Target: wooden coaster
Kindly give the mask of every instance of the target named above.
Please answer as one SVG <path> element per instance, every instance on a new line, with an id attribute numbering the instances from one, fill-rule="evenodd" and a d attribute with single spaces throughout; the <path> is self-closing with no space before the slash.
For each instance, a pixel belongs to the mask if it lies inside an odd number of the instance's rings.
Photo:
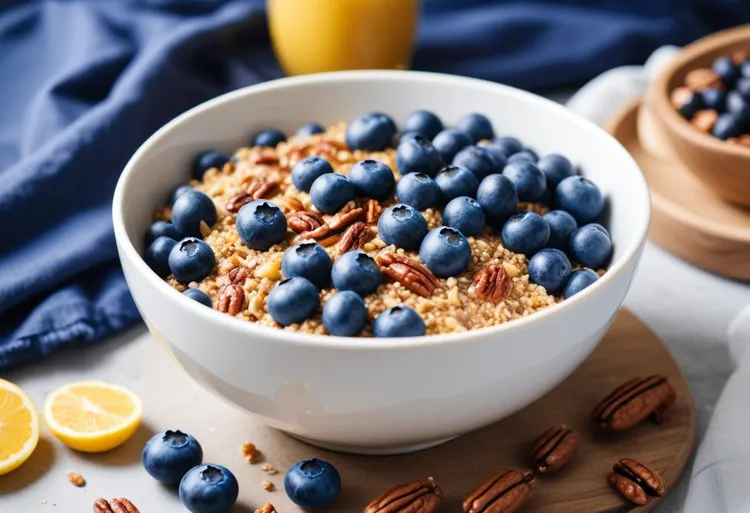
<path id="1" fill-rule="evenodd" d="M 460 512 L 463 497 L 495 472 L 511 468 L 530 469 L 530 449 L 536 437 L 553 424 L 565 423 L 578 434 L 579 444 L 576 454 L 560 472 L 536 479 L 530 499 L 521 511 L 540 513 L 581 513 L 649 511 L 659 502 L 656 498 L 640 508 L 626 502 L 609 488 L 605 478 L 615 461 L 623 457 L 631 457 L 648 464 L 661 473 L 670 487 L 676 483 L 683 471 L 694 444 L 694 416 L 693 403 L 684 377 L 665 346 L 649 329 L 629 312 L 621 311 L 604 340 L 587 360 L 564 382 L 540 400 L 505 420 L 432 449 L 406 455 L 381 457 L 366 457 L 327 452 L 307 445 L 272 429 L 248 422 L 242 431 L 263 451 L 264 461 L 284 470 L 300 459 L 316 456 L 328 460 L 340 470 L 343 482 L 342 496 L 327 511 L 359 513 L 371 499 L 394 485 L 430 476 L 443 488 L 445 497 L 440 511 Z M 661 374 L 667 376 L 678 394 L 677 402 L 669 411 L 664 424 L 657 426 L 647 421 L 627 432 L 607 435 L 595 433 L 589 417 L 592 408 L 615 387 L 631 377 Z M 241 501 L 245 506 L 241 511 L 250 511 L 266 502 L 272 503 L 279 512 L 301 512 L 283 493 L 283 474 L 264 476 L 259 464 L 233 467 L 242 486 Z M 279 490 L 265 493 L 260 487 L 261 478 L 274 481 Z M 468 374 L 472 369 L 455 369 Z"/>
<path id="2" fill-rule="evenodd" d="M 651 191 L 652 211 L 650 238 L 662 248 L 691 263 L 706 270 L 729 278 L 750 281 L 750 211 L 732 205 L 721 200 L 690 172 L 674 161 L 666 159 L 663 153 L 651 148 L 655 143 L 647 137 L 648 117 L 639 115 L 642 108 L 639 101 L 623 109 L 609 124 L 608 129 L 633 156 L 642 170 Z M 649 147 L 647 151 L 641 141 Z"/>

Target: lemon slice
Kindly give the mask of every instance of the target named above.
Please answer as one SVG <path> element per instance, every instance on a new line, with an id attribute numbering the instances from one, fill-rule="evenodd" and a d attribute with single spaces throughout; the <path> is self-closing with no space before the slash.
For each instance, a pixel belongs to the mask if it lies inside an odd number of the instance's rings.
<path id="1" fill-rule="evenodd" d="M 7 474 L 21 465 L 30 457 L 37 445 L 39 438 L 39 420 L 36 408 L 26 393 L 15 385 L 0 378 L 0 475 Z"/>
<path id="2" fill-rule="evenodd" d="M 73 382 L 55 390 L 46 399 L 44 409 L 44 417 L 50 431 L 63 443 L 70 448 L 85 452 L 101 452 L 113 449 L 127 441 L 135 432 L 140 424 L 142 413 L 142 402 L 135 394 L 125 388 L 101 382 Z"/>

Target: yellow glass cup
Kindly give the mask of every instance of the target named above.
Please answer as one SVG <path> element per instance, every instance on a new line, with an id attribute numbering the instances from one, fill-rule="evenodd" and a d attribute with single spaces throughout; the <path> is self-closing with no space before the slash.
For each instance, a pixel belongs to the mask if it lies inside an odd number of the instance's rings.
<path id="1" fill-rule="evenodd" d="M 291 75 L 354 69 L 406 69 L 410 66 L 419 14 L 419 0 L 267 0 L 270 31 L 275 53 L 285 73 Z"/>

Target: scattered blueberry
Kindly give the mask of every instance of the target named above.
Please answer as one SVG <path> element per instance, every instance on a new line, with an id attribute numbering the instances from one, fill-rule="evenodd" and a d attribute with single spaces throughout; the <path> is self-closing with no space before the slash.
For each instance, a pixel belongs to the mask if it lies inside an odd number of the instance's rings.
<path id="1" fill-rule="evenodd" d="M 417 110 L 408 115 L 403 125 L 403 133 L 412 132 L 417 133 L 431 141 L 439 132 L 443 130 L 443 123 L 434 113 L 424 110 Z"/>
<path id="2" fill-rule="evenodd" d="M 334 173 L 334 169 L 327 160 L 319 156 L 310 156 L 298 161 L 292 168 L 291 175 L 294 186 L 300 191 L 309 192 L 316 179 L 325 174 Z"/>
<path id="3" fill-rule="evenodd" d="M 150 245 L 156 238 L 164 236 L 172 239 L 175 241 L 181 240 L 184 236 L 172 223 L 165 221 L 155 221 L 149 228 L 146 234 L 146 245 Z"/>
<path id="4" fill-rule="evenodd" d="M 301 322 L 311 317 L 319 310 L 320 300 L 318 288 L 311 282 L 305 278 L 299 277 L 293 277 L 282 281 L 275 287 L 271 291 L 267 298 L 267 304 L 268 312 L 275 321 L 283 326 Z"/>
<path id="5" fill-rule="evenodd" d="M 465 236 L 472 236 L 480 234 L 483 230 L 485 226 L 485 214 L 482 208 L 478 202 L 470 197 L 463 196 L 451 200 L 445 207 L 442 213 L 442 221 L 444 225 L 458 230 Z"/>
<path id="6" fill-rule="evenodd" d="M 739 68 L 740 74 L 744 77 L 750 77 L 750 60 L 746 60 L 746 61 L 741 64 L 740 64 Z"/>
<path id="7" fill-rule="evenodd" d="M 396 128 L 395 124 L 391 118 L 384 114 L 375 112 L 362 115 L 351 122 L 346 129 L 346 142 L 351 150 L 380 151 L 391 145 L 396 133 Z"/>
<path id="8" fill-rule="evenodd" d="M 226 513 L 236 502 L 239 492 L 238 482 L 233 473 L 223 466 L 214 464 L 201 464 L 188 471 L 182 479 L 179 486 L 179 497 L 184 507 L 192 513 Z"/>
<path id="9" fill-rule="evenodd" d="M 211 247 L 206 243 L 199 239 L 189 237 L 177 242 L 170 251 L 168 259 L 169 268 L 177 280 L 183 283 L 198 282 L 202 280 L 206 277 L 213 271 L 215 264 L 215 256 Z"/>
<path id="10" fill-rule="evenodd" d="M 325 128 L 321 125 L 317 123 L 312 122 L 306 123 L 300 126 L 295 135 L 302 136 L 306 136 L 318 134 L 325 132 Z"/>
<path id="11" fill-rule="evenodd" d="M 525 149 L 510 156 L 509 156 L 507 160 L 507 164 L 517 161 L 521 160 L 522 161 L 527 161 L 533 163 L 535 163 L 539 160 L 535 153 L 529 149 Z"/>
<path id="12" fill-rule="evenodd" d="M 567 158 L 558 154 L 550 154 L 538 160 L 537 165 L 538 169 L 543 173 L 546 179 L 547 188 L 552 191 L 556 188 L 560 181 L 575 174 L 573 166 Z"/>
<path id="13" fill-rule="evenodd" d="M 727 111 L 734 116 L 735 119 L 741 123 L 747 123 L 750 119 L 750 100 L 734 89 L 727 94 L 726 103 Z"/>
<path id="14" fill-rule="evenodd" d="M 484 140 L 491 140 L 494 136 L 494 131 L 491 123 L 487 117 L 481 114 L 475 113 L 470 113 L 461 118 L 455 127 L 465 132 L 473 139 L 474 143 Z"/>
<path id="15" fill-rule="evenodd" d="M 593 270 L 586 268 L 573 272 L 563 290 L 563 295 L 565 299 L 567 299 L 583 290 L 598 280 L 599 276 Z"/>
<path id="16" fill-rule="evenodd" d="M 493 174 L 484 179 L 479 186 L 476 196 L 478 202 L 482 207 L 485 213 L 488 224 L 499 229 L 502 225 L 517 209 L 518 197 L 515 186 L 511 180 L 500 174 Z"/>
<path id="17" fill-rule="evenodd" d="M 561 291 L 566 284 L 572 272 L 572 266 L 566 255 L 558 249 L 552 248 L 548 248 L 540 251 L 530 258 L 528 265 L 528 271 L 531 282 L 544 287 L 548 293 L 555 293 Z"/>
<path id="18" fill-rule="evenodd" d="M 399 170 L 402 176 L 412 173 L 423 173 L 433 177 L 440 168 L 442 158 L 440 154 L 430 141 L 422 136 L 417 134 L 412 137 L 402 138 L 398 145 L 396 155 L 396 162 Z"/>
<path id="19" fill-rule="evenodd" d="M 558 185 L 555 192 L 555 204 L 558 209 L 564 210 L 571 214 L 580 225 L 593 221 L 600 215 L 604 207 L 604 199 L 598 187 L 586 178 L 579 176 L 572 176 L 561 181 Z"/>
<path id="20" fill-rule="evenodd" d="M 144 257 L 145 261 L 154 272 L 161 278 L 165 278 L 170 274 L 169 261 L 170 252 L 177 243 L 174 239 L 164 236 L 158 236 L 147 248 Z"/>
<path id="21" fill-rule="evenodd" d="M 612 252 L 612 243 L 608 232 L 600 224 L 592 223 L 580 227 L 570 236 L 569 245 L 569 253 L 574 260 L 589 268 L 596 269 L 603 268 L 609 259 Z"/>
<path id="22" fill-rule="evenodd" d="M 539 200 L 543 195 L 546 188 L 546 180 L 545 176 L 539 168 L 532 162 L 521 160 L 508 163 L 503 170 L 502 174 L 512 181 L 517 191 L 519 201 L 533 202 Z"/>
<path id="23" fill-rule="evenodd" d="M 252 146 L 276 147 L 280 143 L 286 141 L 286 135 L 282 132 L 276 129 L 265 129 L 255 135 L 252 141 Z"/>
<path id="24" fill-rule="evenodd" d="M 243 206 L 239 211 L 236 218 L 236 228 L 240 237 L 247 246 L 253 249 L 264 251 L 283 240 L 287 231 L 287 221 L 282 211 L 274 204 L 265 200 L 255 200 Z"/>
<path id="25" fill-rule="evenodd" d="M 446 278 L 457 275 L 466 269 L 471 259 L 471 248 L 467 240 L 461 232 L 451 227 L 443 226 L 432 230 L 425 236 L 420 247 L 420 259 L 435 275 L 441 278 Z"/>
<path id="26" fill-rule="evenodd" d="M 332 266 L 331 258 L 323 247 L 314 242 L 303 242 L 290 248 L 285 251 L 282 259 L 282 272 L 285 278 L 300 277 L 306 278 L 320 289 L 326 287 L 329 283 Z"/>
<path id="27" fill-rule="evenodd" d="M 197 156 L 194 161 L 193 164 L 192 176 L 197 180 L 202 180 L 205 172 L 212 168 L 222 169 L 225 164 L 229 161 L 229 158 L 221 152 L 213 150 L 209 150 L 202 153 Z"/>
<path id="28" fill-rule="evenodd" d="M 476 177 L 467 167 L 451 165 L 442 169 L 435 177 L 435 181 L 441 192 L 441 199 L 445 204 L 457 197 L 462 196 L 476 197 L 479 183 Z"/>
<path id="29" fill-rule="evenodd" d="M 142 464 L 150 476 L 162 483 L 170 485 L 178 484 L 187 472 L 194 467 L 201 464 L 203 455 L 201 446 L 194 437 L 178 430 L 168 430 L 153 436 L 146 444 L 142 452 Z M 191 291 L 200 289 L 187 289 Z"/>
<path id="30" fill-rule="evenodd" d="M 359 334 L 368 322 L 368 313 L 364 302 L 360 295 L 353 291 L 344 290 L 337 293 L 328 300 L 324 306 L 322 314 L 322 320 L 326 329 L 331 335 L 340 336 L 355 336 Z"/>
<path id="31" fill-rule="evenodd" d="M 457 153 L 463 148 L 472 144 L 473 142 L 470 136 L 464 132 L 454 128 L 442 130 L 433 140 L 432 143 L 442 157 L 444 163 L 451 162 Z"/>
<path id="32" fill-rule="evenodd" d="M 713 135 L 722 140 L 726 140 L 732 137 L 738 137 L 742 132 L 740 124 L 736 118 L 730 113 L 724 113 L 719 116 L 713 128 L 712 133 Z"/>
<path id="33" fill-rule="evenodd" d="M 735 85 L 735 90 L 739 92 L 742 96 L 746 98 L 750 97 L 750 77 L 743 77 L 738 79 Z"/>
<path id="34" fill-rule="evenodd" d="M 578 226 L 572 215 L 565 211 L 561 210 L 553 210 L 541 216 L 548 224 L 550 228 L 550 238 L 546 246 L 563 250 L 567 250 L 568 246 L 568 240 L 571 234 L 576 230 Z"/>
<path id="35" fill-rule="evenodd" d="M 370 159 L 358 162 L 352 166 L 348 174 L 348 179 L 353 185 L 357 194 L 362 197 L 371 198 L 380 201 L 388 197 L 393 191 L 395 180 L 392 170 L 385 163 Z"/>
<path id="36" fill-rule="evenodd" d="M 171 196 L 171 199 L 170 204 L 174 204 L 178 197 L 185 193 L 186 192 L 192 191 L 194 189 L 189 185 L 184 184 L 186 185 L 181 185 L 176 188 L 173 192 Z"/>
<path id="37" fill-rule="evenodd" d="M 701 92 L 704 105 L 706 108 L 722 112 L 726 109 L 726 92 L 716 87 L 710 87 Z"/>
<path id="38" fill-rule="evenodd" d="M 461 150 L 454 158 L 452 164 L 458 166 L 462 166 L 468 168 L 476 177 L 478 181 L 483 180 L 487 175 L 501 173 L 502 169 L 505 164 L 505 159 L 500 161 L 485 147 L 471 145 Z"/>
<path id="39" fill-rule="evenodd" d="M 199 191 L 191 190 L 180 195 L 175 202 L 172 209 L 172 222 L 179 232 L 187 236 L 198 237 L 202 236 L 200 226 L 202 220 L 210 227 L 216 222 L 217 218 L 216 208 L 212 200 L 205 194 Z"/>
<path id="40" fill-rule="evenodd" d="M 739 75 L 739 71 L 730 57 L 722 57 L 715 60 L 712 66 L 712 69 L 721 80 L 724 85 L 729 88 L 733 87 Z"/>
<path id="41" fill-rule="evenodd" d="M 187 288 L 182 294 L 210 308 L 213 307 L 211 299 L 209 295 L 203 291 L 197 288 Z"/>
<path id="42" fill-rule="evenodd" d="M 523 145 L 521 141 L 514 137 L 504 136 L 506 137 L 498 137 L 490 144 L 490 148 L 495 148 L 502 152 L 506 157 L 506 158 L 515 154 L 523 150 Z"/>
<path id="43" fill-rule="evenodd" d="M 417 132 L 402 132 L 395 137 L 394 140 L 396 146 L 402 142 L 413 138 L 417 136 L 421 136 L 421 134 Z"/>
<path id="44" fill-rule="evenodd" d="M 423 173 L 411 173 L 402 177 L 398 182 L 396 186 L 396 196 L 399 202 L 409 205 L 419 211 L 423 211 L 429 208 L 437 207 L 441 200 L 440 189 L 431 177 Z"/>
<path id="45" fill-rule="evenodd" d="M 319 211 L 331 215 L 336 213 L 345 205 L 356 198 L 356 191 L 354 186 L 346 176 L 336 173 L 329 173 L 319 176 L 313 183 L 310 189 L 310 195 L 312 203 Z"/>
<path id="46" fill-rule="evenodd" d="M 544 248 L 548 241 L 550 233 L 550 228 L 546 221 L 536 214 L 528 211 L 522 211 L 511 216 L 502 228 L 501 235 L 501 239 L 504 247 L 509 250 L 517 253 L 521 253 L 529 257 L 533 256 L 535 253 Z"/>
<path id="47" fill-rule="evenodd" d="M 363 297 L 375 291 L 381 282 L 381 277 L 379 268 L 373 258 L 360 250 L 348 252 L 338 258 L 334 263 L 331 275 L 334 287 L 340 291 L 348 290 L 353 291 Z"/>
<path id="48" fill-rule="evenodd" d="M 419 211 L 408 205 L 402 204 L 397 204 L 390 207 L 383 212 L 378 221 L 378 233 L 381 239 L 388 245 L 394 245 L 399 248 L 408 249 L 417 249 L 427 233 L 427 224 L 424 218 Z"/>
<path id="49" fill-rule="evenodd" d="M 323 460 L 313 458 L 301 461 L 292 466 L 287 472 L 284 479 L 284 487 L 287 495 L 296 505 L 304 509 L 314 509 L 323 508 L 331 505 L 338 496 L 341 488 L 341 478 L 334 466 Z"/>
<path id="50" fill-rule="evenodd" d="M 417 312 L 406 306 L 401 305 L 393 307 L 380 313 L 376 318 L 373 325 L 373 329 L 375 337 L 412 337 L 423 336 L 426 328 L 423 320 Z"/>

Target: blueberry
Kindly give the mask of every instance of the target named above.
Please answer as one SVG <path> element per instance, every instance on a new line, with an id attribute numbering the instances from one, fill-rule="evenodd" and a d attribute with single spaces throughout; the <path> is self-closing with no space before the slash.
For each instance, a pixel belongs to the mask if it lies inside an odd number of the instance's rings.
<path id="1" fill-rule="evenodd" d="M 569 243 L 569 253 L 574 260 L 589 268 L 596 269 L 603 268 L 611 256 L 612 250 L 612 243 L 608 232 L 600 224 L 592 223 L 583 226 L 579 228 L 570 236 Z"/>
<path id="2" fill-rule="evenodd" d="M 544 173 L 533 163 L 528 161 L 521 160 L 508 163 L 503 170 L 502 174 L 514 183 L 518 196 L 519 201 L 532 202 L 538 201 L 543 195 L 546 188 L 546 179 Z"/>
<path id="3" fill-rule="evenodd" d="M 156 238 L 164 236 L 172 239 L 177 242 L 185 237 L 172 223 L 164 221 L 157 221 L 150 226 L 146 234 L 145 241 L 146 239 L 146 245 L 150 245 Z"/>
<path id="4" fill-rule="evenodd" d="M 408 115 L 403 125 L 403 133 L 412 132 L 417 133 L 431 141 L 439 132 L 443 130 L 443 123 L 434 113 L 424 110 L 417 110 Z"/>
<path id="5" fill-rule="evenodd" d="M 537 167 L 545 175 L 547 188 L 552 191 L 556 188 L 560 181 L 575 174 L 573 166 L 567 158 L 558 154 L 549 154 L 542 158 L 537 163 Z"/>
<path id="6" fill-rule="evenodd" d="M 573 272 L 563 290 L 563 295 L 565 299 L 567 299 L 578 293 L 598 280 L 599 276 L 593 270 L 586 268 Z"/>
<path id="7" fill-rule="evenodd" d="M 419 211 L 423 211 L 429 208 L 437 207 L 440 203 L 440 189 L 431 177 L 423 173 L 411 173 L 402 177 L 398 182 L 396 186 L 396 196 L 399 202 L 409 205 Z"/>
<path id="8" fill-rule="evenodd" d="M 444 225 L 458 229 L 465 237 L 477 235 L 482 232 L 485 226 L 485 214 L 479 203 L 475 200 L 469 197 L 463 196 L 451 200 L 445 207 L 442 213 L 442 221 Z"/>
<path id="9" fill-rule="evenodd" d="M 346 142 L 351 150 L 380 151 L 391 145 L 396 133 L 396 126 L 392 119 L 383 113 L 374 112 L 365 114 L 357 118 L 350 123 L 346 130 Z"/>
<path id="10" fill-rule="evenodd" d="M 745 125 L 750 119 L 750 100 L 743 96 L 737 91 L 731 91 L 727 94 L 726 103 L 727 111 L 734 116 L 737 121 Z"/>
<path id="11" fill-rule="evenodd" d="M 264 251 L 277 244 L 285 238 L 287 230 L 287 221 L 282 211 L 273 203 L 263 200 L 255 200 L 243 206 L 238 212 L 235 223 L 239 236 L 246 245 L 252 249 Z"/>
<path id="12" fill-rule="evenodd" d="M 175 202 L 172 209 L 172 222 L 179 232 L 187 236 L 197 237 L 201 237 L 201 222 L 205 222 L 210 227 L 216 222 L 217 218 L 216 208 L 212 200 L 204 193 L 192 190 L 184 193 L 179 196 Z"/>
<path id="13" fill-rule="evenodd" d="M 380 201 L 390 196 L 393 191 L 395 181 L 393 171 L 385 164 L 375 160 L 368 159 L 359 162 L 352 166 L 348 174 L 348 179 L 353 185 L 357 194 L 362 197 L 371 198 Z"/>
<path id="14" fill-rule="evenodd" d="M 299 277 L 293 277 L 282 281 L 275 287 L 271 291 L 267 298 L 267 304 L 268 312 L 275 321 L 283 326 L 301 322 L 315 315 L 320 305 L 319 289 L 311 282 L 305 278 Z"/>
<path id="15" fill-rule="evenodd" d="M 550 227 L 540 216 L 534 213 L 526 211 L 522 211 L 511 216 L 502 228 L 501 235 L 503 246 L 507 249 L 516 253 L 520 253 L 530 257 L 543 248 L 547 244 L 550 234 Z"/>
<path id="16" fill-rule="evenodd" d="M 564 210 L 571 214 L 580 225 L 593 221 L 600 215 L 604 207 L 604 199 L 598 187 L 586 178 L 579 176 L 572 176 L 561 181 L 558 185 L 555 192 L 555 204 L 558 209 Z"/>
<path id="17" fill-rule="evenodd" d="M 183 283 L 198 282 L 202 280 L 209 275 L 213 271 L 215 264 L 215 256 L 211 247 L 200 239 L 188 237 L 174 245 L 169 254 L 168 260 L 169 268 L 177 280 Z"/>
<path id="18" fill-rule="evenodd" d="M 528 271 L 531 282 L 544 287 L 548 293 L 555 293 L 561 291 L 567 282 L 572 270 L 572 266 L 566 255 L 558 249 L 548 248 L 540 251 L 530 258 L 528 265 Z"/>
<path id="19" fill-rule="evenodd" d="M 463 148 L 472 144 L 473 142 L 470 136 L 461 130 L 455 129 L 446 129 L 442 131 L 433 139 L 432 144 L 442 156 L 443 162 L 447 163 L 452 161 L 456 154 Z"/>
<path id="20" fill-rule="evenodd" d="M 576 230 L 578 226 L 572 215 L 565 211 L 561 210 L 552 210 L 542 216 L 548 224 L 550 228 L 550 238 L 546 246 L 563 250 L 567 250 L 569 236 Z"/>
<path id="21" fill-rule="evenodd" d="M 457 197 L 462 196 L 476 197 L 479 183 L 476 177 L 467 167 L 451 165 L 442 169 L 435 177 L 435 181 L 441 192 L 441 198 L 444 204 Z"/>
<path id="22" fill-rule="evenodd" d="M 441 278 L 446 278 L 457 275 L 466 269 L 471 259 L 471 248 L 467 240 L 461 232 L 451 227 L 442 226 L 430 231 L 424 239 L 420 247 L 420 259 L 435 275 Z"/>
<path id="23" fill-rule="evenodd" d="M 713 62 L 712 69 L 721 80 L 724 85 L 728 88 L 732 88 L 739 75 L 739 72 L 736 66 L 730 57 L 722 57 L 717 59 Z"/>
<path id="24" fill-rule="evenodd" d="M 487 148 L 479 146 L 472 145 L 461 150 L 453 159 L 453 165 L 466 167 L 475 175 L 478 181 L 483 180 L 487 175 L 500 173 L 505 163 L 505 159 L 499 161 Z"/>
<path id="25" fill-rule="evenodd" d="M 350 201 L 356 199 L 356 191 L 354 186 L 346 176 L 336 173 L 330 173 L 319 176 L 313 183 L 310 189 L 310 195 L 312 203 L 318 210 L 326 214 L 334 214 Z"/>
<path id="26" fill-rule="evenodd" d="M 511 180 L 504 176 L 499 174 L 493 174 L 484 179 L 479 186 L 476 197 L 478 203 L 482 206 L 489 224 L 496 228 L 500 228 L 502 225 L 517 209 L 518 197 L 515 186 Z"/>
<path id="27" fill-rule="evenodd" d="M 691 120 L 696 113 L 700 110 L 704 108 L 703 98 L 700 93 L 692 93 L 678 110 L 683 117 L 688 120 Z"/>
<path id="28" fill-rule="evenodd" d="M 325 132 L 325 128 L 321 125 L 317 123 L 312 122 L 306 123 L 300 126 L 295 135 L 302 136 L 308 136 L 323 133 Z"/>
<path id="29" fill-rule="evenodd" d="M 203 291 L 197 288 L 187 288 L 182 294 L 212 309 L 212 303 L 211 299 L 209 295 Z"/>
<path id="30" fill-rule="evenodd" d="M 179 497 L 184 507 L 192 513 L 226 513 L 235 503 L 238 497 L 239 491 L 238 481 L 231 471 L 221 465 L 211 464 L 203 464 L 194 467 L 186 473 L 180 482 L 179 489 Z"/>
<path id="31" fill-rule="evenodd" d="M 750 77 L 750 60 L 746 60 L 746 61 L 741 64 L 740 63 L 739 70 L 740 72 L 743 77 Z"/>
<path id="32" fill-rule="evenodd" d="M 355 336 L 359 334 L 368 322 L 368 312 L 363 300 L 355 291 L 341 291 L 332 296 L 325 304 L 322 313 L 322 320 L 325 327 L 331 335 L 340 336 Z"/>
<path id="33" fill-rule="evenodd" d="M 334 169 L 328 161 L 319 156 L 310 156 L 298 161 L 292 168 L 291 175 L 294 186 L 300 191 L 309 192 L 316 179 L 325 174 L 334 173 Z"/>
<path id="34" fill-rule="evenodd" d="M 504 136 L 506 137 L 498 137 L 490 144 L 490 148 L 495 148 L 500 151 L 508 157 L 519 152 L 523 151 L 523 145 L 521 141 L 514 137 Z"/>
<path id="35" fill-rule="evenodd" d="M 272 147 L 272 148 L 276 147 L 280 143 L 286 141 L 286 135 L 277 129 L 269 128 L 270 129 L 265 129 L 259 132 L 253 137 L 252 144 L 254 146 Z"/>
<path id="36" fill-rule="evenodd" d="M 417 312 L 406 306 L 401 305 L 393 307 L 380 313 L 376 318 L 374 322 L 373 327 L 375 337 L 409 337 L 424 336 L 426 327 L 423 320 Z"/>
<path id="37" fill-rule="evenodd" d="M 712 130 L 712 134 L 716 137 L 722 140 L 726 140 L 732 137 L 738 137 L 742 132 L 739 121 L 730 113 L 724 113 L 719 116 Z"/>
<path id="38" fill-rule="evenodd" d="M 282 259 L 282 272 L 285 278 L 300 277 L 305 278 L 321 289 L 327 286 L 330 280 L 330 275 L 332 267 L 332 263 L 330 257 L 324 248 L 314 242 L 303 242 L 290 248 L 285 251 Z"/>
<path id="39" fill-rule="evenodd" d="M 484 140 L 488 140 L 494 138 L 494 131 L 491 123 L 487 117 L 481 114 L 475 113 L 470 113 L 461 118 L 455 127 L 465 132 L 473 139 L 474 143 Z"/>
<path id="40" fill-rule="evenodd" d="M 716 87 L 710 87 L 701 92 L 703 102 L 706 108 L 722 112 L 726 109 L 726 92 Z"/>
<path id="41" fill-rule="evenodd" d="M 538 158 L 532 150 L 528 149 L 525 149 L 510 156 L 509 156 L 507 160 L 507 164 L 520 160 L 529 162 L 534 163 L 538 162 Z"/>
<path id="42" fill-rule="evenodd" d="M 198 180 L 202 180 L 205 172 L 212 168 L 222 169 L 225 164 L 229 161 L 229 158 L 221 152 L 213 150 L 209 150 L 198 155 L 193 162 L 192 177 Z"/>
<path id="43" fill-rule="evenodd" d="M 181 185 L 176 188 L 175 189 L 172 194 L 170 200 L 170 204 L 174 204 L 178 197 L 180 196 L 186 192 L 192 191 L 194 189 L 189 185 L 184 184 L 186 185 Z"/>
<path id="44" fill-rule="evenodd" d="M 750 77 L 743 77 L 738 79 L 735 86 L 735 90 L 739 92 L 742 96 L 746 98 L 750 97 Z"/>
<path id="45" fill-rule="evenodd" d="M 144 257 L 145 261 L 149 266 L 159 277 L 163 278 L 167 277 L 170 273 L 169 263 L 168 263 L 170 252 L 177 243 L 174 239 L 164 236 L 159 236 L 147 247 Z"/>
<path id="46" fill-rule="evenodd" d="M 417 137 L 415 136 L 421 136 L 421 134 L 417 132 L 403 132 L 394 137 L 395 146 L 397 147 L 401 142 Z"/>
<path id="47" fill-rule="evenodd" d="M 304 509 L 314 509 L 323 508 L 331 505 L 338 496 L 341 488 L 341 479 L 337 470 L 328 462 L 315 458 L 301 461 L 292 466 L 287 472 L 284 479 L 284 487 L 287 495 L 296 505 Z"/>
<path id="48" fill-rule="evenodd" d="M 171 485 L 178 484 L 186 473 L 192 468 L 202 463 L 203 454 L 201 446 L 194 437 L 178 430 L 168 430 L 162 433 L 155 435 L 146 443 L 142 452 L 142 464 L 150 476 L 162 483 Z M 200 289 L 187 289 L 191 291 Z"/>
<path id="49" fill-rule="evenodd" d="M 399 143 L 396 154 L 396 163 L 401 174 L 406 175 L 410 173 L 423 173 L 433 177 L 440 168 L 442 157 L 438 151 L 429 140 L 419 135 L 414 136 L 402 139 Z"/>
<path id="50" fill-rule="evenodd" d="M 340 291 L 348 290 L 353 291 L 363 297 L 375 291 L 381 282 L 381 277 L 378 265 L 369 255 L 360 250 L 348 252 L 338 258 L 334 263 L 331 275 L 334 287 Z"/>
<path id="51" fill-rule="evenodd" d="M 427 232 L 427 224 L 424 218 L 419 211 L 408 205 L 402 204 L 397 204 L 390 207 L 383 212 L 378 221 L 378 233 L 381 239 L 388 245 L 394 245 L 399 248 L 410 249 L 414 249 L 418 248 Z"/>

